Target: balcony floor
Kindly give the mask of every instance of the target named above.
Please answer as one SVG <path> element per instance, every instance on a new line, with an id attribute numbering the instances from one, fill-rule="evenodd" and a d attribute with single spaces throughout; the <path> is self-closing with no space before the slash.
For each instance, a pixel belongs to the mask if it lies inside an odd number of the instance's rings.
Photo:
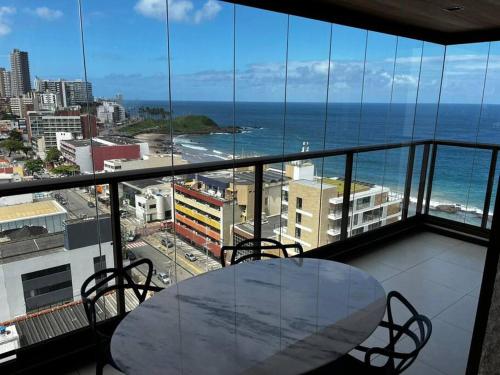
<path id="1" fill-rule="evenodd" d="M 381 282 L 386 291 L 397 290 L 407 298 L 416 308 L 419 313 L 426 315 L 432 320 L 433 330 L 431 338 L 415 362 L 404 374 L 446 375 L 459 375 L 465 373 L 475 317 L 486 252 L 487 248 L 429 232 L 416 234 L 386 246 L 378 248 L 366 255 L 353 259 L 348 263 L 368 272 Z M 381 346 L 388 342 L 387 333 L 379 329 L 367 341 L 367 345 Z M 395 319 L 399 322 L 406 320 L 405 312 L 396 304 Z"/>
<path id="2" fill-rule="evenodd" d="M 419 312 L 429 317 L 433 324 L 432 336 L 414 364 L 403 374 L 408 375 L 459 375 L 465 373 L 469 347 L 472 333 L 486 252 L 486 248 L 433 233 L 427 232 L 413 235 L 397 242 L 375 249 L 370 253 L 351 260 L 349 263 L 368 272 L 381 282 L 386 291 L 396 290 L 402 293 L 416 308 Z M 387 342 L 386 332 L 378 328 L 366 342 L 367 346 L 384 346 Z M 93 374 L 95 370 L 94 363 L 66 372 L 72 375 L 84 375 Z M 396 321 L 402 321 L 406 319 L 405 313 L 397 304 L 394 313 Z M 107 365 L 104 374 L 111 375 L 120 373 Z M 359 356 L 354 351 L 352 355 Z"/>

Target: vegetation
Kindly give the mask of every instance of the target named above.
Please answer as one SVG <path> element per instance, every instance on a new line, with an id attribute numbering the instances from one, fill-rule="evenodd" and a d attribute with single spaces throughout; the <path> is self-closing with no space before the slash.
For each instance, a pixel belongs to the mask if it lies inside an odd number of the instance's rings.
<path id="1" fill-rule="evenodd" d="M 38 173 L 44 170 L 44 163 L 41 159 L 37 158 L 38 159 L 31 159 L 26 161 L 24 165 L 25 170 L 30 174 Z"/>
<path id="2" fill-rule="evenodd" d="M 15 129 L 11 129 L 9 133 L 9 139 L 20 141 L 22 142 L 22 133 Z"/>
<path id="3" fill-rule="evenodd" d="M 11 138 L 4 140 L 1 144 L 2 147 L 6 149 L 9 153 L 8 156 L 10 157 L 12 153 L 12 152 L 16 152 L 23 149 L 23 142 L 18 140 L 10 139 Z"/>
<path id="4" fill-rule="evenodd" d="M 170 112 L 161 107 L 155 107 L 143 106 L 138 109 L 139 114 L 143 116 L 148 116 L 148 115 L 161 117 L 159 118 L 163 119 L 166 119 L 170 113 Z"/>
<path id="5" fill-rule="evenodd" d="M 51 170 L 52 173 L 59 175 L 63 175 L 67 176 L 74 175 L 79 173 L 79 167 L 76 165 L 61 165 L 57 167 L 56 167 Z"/>
<path id="6" fill-rule="evenodd" d="M 0 120 L 14 120 L 18 118 L 19 117 L 11 113 L 4 112 L 0 112 Z"/>
<path id="7" fill-rule="evenodd" d="M 53 147 L 47 150 L 45 162 L 50 163 L 58 162 L 60 157 L 63 155 L 61 153 L 57 148 Z"/>
<path id="8" fill-rule="evenodd" d="M 31 151 L 32 153 L 32 148 L 29 146 L 23 146 L 21 150 L 24 154 L 25 152 L 26 158 Z"/>
<path id="9" fill-rule="evenodd" d="M 187 116 L 180 116 L 172 119 L 173 133 L 176 134 L 208 134 L 214 132 L 232 132 L 234 128 L 220 128 L 213 120 L 206 116 L 202 115 L 189 115 Z M 170 133 L 169 121 L 164 120 L 147 119 L 121 128 L 120 131 L 131 136 L 143 133 Z M 236 127 L 236 131 L 240 131 L 240 129 Z"/>

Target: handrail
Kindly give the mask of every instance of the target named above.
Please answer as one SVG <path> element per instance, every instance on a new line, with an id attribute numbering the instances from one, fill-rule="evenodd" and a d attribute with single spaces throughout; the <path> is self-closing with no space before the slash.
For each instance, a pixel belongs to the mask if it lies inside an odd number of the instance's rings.
<path id="1" fill-rule="evenodd" d="M 183 175 L 227 169 L 247 167 L 301 160 L 322 158 L 378 151 L 429 144 L 495 150 L 500 150 L 500 145 L 457 141 L 435 140 L 421 140 L 387 144 L 381 144 L 323 150 L 285 154 L 286 155 L 265 156 L 198 163 L 141 169 L 73 176 L 61 178 L 16 182 L 0 185 L 0 196 L 9 196 L 29 193 L 33 193 L 94 185 L 108 184 L 152 178 L 159 178 L 177 175 Z"/>

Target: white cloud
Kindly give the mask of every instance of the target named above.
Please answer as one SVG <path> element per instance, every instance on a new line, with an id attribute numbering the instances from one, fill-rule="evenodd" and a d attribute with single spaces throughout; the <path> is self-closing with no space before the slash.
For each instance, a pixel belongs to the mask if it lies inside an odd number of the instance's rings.
<path id="1" fill-rule="evenodd" d="M 63 12 L 59 10 L 55 9 L 51 9 L 47 7 L 43 6 L 45 7 L 38 7 L 34 9 L 27 8 L 25 11 L 45 20 L 50 21 L 52 21 L 60 18 L 63 16 Z"/>
<path id="2" fill-rule="evenodd" d="M 7 16 L 12 15 L 16 13 L 16 8 L 13 7 L 3 6 L 1 7 L 0 8 L 0 37 L 4 36 L 10 33 L 11 32 L 11 28 L 8 21 Z"/>
<path id="3" fill-rule="evenodd" d="M 216 0 L 207 0 L 200 9 L 196 10 L 191 0 L 168 0 L 169 20 L 177 22 L 185 22 L 200 23 L 204 21 L 213 19 L 218 14 L 221 9 L 221 7 Z M 146 17 L 162 20 L 166 18 L 166 0 L 139 0 L 134 7 L 135 11 Z"/>
<path id="4" fill-rule="evenodd" d="M 221 6 L 217 1 L 213 0 L 208 0 L 203 6 L 201 9 L 197 10 L 194 16 L 194 22 L 196 23 L 200 23 L 205 20 L 210 20 L 216 17 L 217 13 L 218 14 L 222 7 Z"/>

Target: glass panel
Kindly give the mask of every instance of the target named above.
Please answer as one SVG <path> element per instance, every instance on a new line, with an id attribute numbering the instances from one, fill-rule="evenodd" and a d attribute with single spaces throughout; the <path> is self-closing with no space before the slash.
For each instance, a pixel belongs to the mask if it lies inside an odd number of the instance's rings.
<path id="1" fill-rule="evenodd" d="M 435 135 L 436 122 L 437 118 L 439 97 L 441 86 L 442 72 L 445 50 L 444 46 L 426 42 L 423 45 L 420 74 L 418 86 L 418 102 L 415 115 L 415 123 L 413 139 L 433 139 Z"/>
<path id="2" fill-rule="evenodd" d="M 4 197 L 0 198 L 0 236 L 2 240 L 0 247 L 0 301 L 0 325 L 5 326 L 11 333 L 14 340 L 11 344 L 0 345 L 0 353 L 39 342 L 87 325 L 87 321 L 81 299 L 81 286 L 86 279 L 99 269 L 114 267 L 114 260 L 111 233 L 111 221 L 108 208 L 99 205 L 99 216 L 95 203 L 87 193 L 85 188 L 53 191 Z M 109 295 L 103 298 L 104 316 L 109 317 L 116 315 L 116 300 Z"/>
<path id="3" fill-rule="evenodd" d="M 324 173 L 324 177 L 320 176 L 321 170 L 316 167 L 322 165 L 322 159 L 295 161 L 285 163 L 283 190 L 281 230 L 274 230 L 278 240 L 286 244 L 298 243 L 307 251 L 337 241 L 340 237 L 340 226 L 342 206 L 343 183 L 345 156 L 325 159 L 325 166 L 329 167 Z M 331 167 L 338 165 L 343 168 L 335 169 Z"/>
<path id="4" fill-rule="evenodd" d="M 235 154 L 239 157 L 246 157 L 254 155 L 273 155 L 282 154 L 283 150 L 285 97 L 286 50 L 287 40 L 287 19 L 286 15 L 243 6 L 236 6 L 235 51 L 236 66 L 235 89 L 235 123 L 245 129 L 240 133 L 236 134 Z"/>

